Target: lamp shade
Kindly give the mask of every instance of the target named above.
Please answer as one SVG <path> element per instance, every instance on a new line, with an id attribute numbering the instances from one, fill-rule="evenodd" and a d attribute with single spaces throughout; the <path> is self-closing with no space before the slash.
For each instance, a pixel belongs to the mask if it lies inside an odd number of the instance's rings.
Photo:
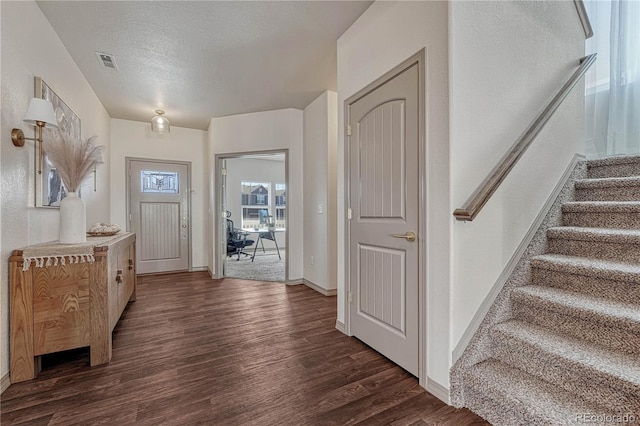
<path id="1" fill-rule="evenodd" d="M 48 100 L 37 98 L 32 98 L 29 103 L 27 111 L 23 121 L 28 124 L 35 125 L 38 121 L 46 123 L 46 125 L 57 128 L 58 126 L 57 120 L 54 112 L 52 103 Z"/>
<path id="2" fill-rule="evenodd" d="M 162 115 L 165 113 L 163 110 L 156 110 L 156 114 L 151 120 L 151 126 L 152 132 L 159 133 L 170 133 L 170 124 L 169 120 Z"/>

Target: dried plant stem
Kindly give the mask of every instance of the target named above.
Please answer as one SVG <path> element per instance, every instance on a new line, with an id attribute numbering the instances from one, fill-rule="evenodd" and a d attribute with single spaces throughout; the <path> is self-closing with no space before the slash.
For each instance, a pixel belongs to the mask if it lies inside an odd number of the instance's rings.
<path id="1" fill-rule="evenodd" d="M 48 158 L 56 169 L 67 191 L 72 192 L 77 192 L 83 182 L 94 169 L 94 165 L 102 160 L 101 154 L 102 146 L 95 146 L 95 136 L 87 139 L 75 139 L 65 133 L 59 132 L 52 132 L 52 137 L 45 139 L 43 146 Z"/>

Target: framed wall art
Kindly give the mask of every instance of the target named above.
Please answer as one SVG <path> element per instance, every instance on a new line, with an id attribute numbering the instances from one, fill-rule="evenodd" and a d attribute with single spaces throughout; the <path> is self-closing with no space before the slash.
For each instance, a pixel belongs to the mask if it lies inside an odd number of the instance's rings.
<path id="1" fill-rule="evenodd" d="M 36 207 L 53 208 L 59 208 L 61 200 L 67 195 L 58 173 L 48 160 L 46 150 L 43 150 L 42 167 L 41 171 L 37 170 L 39 150 L 36 144 L 35 150 L 36 162 L 35 172 L 36 192 Z M 35 77 L 35 97 L 49 100 L 52 104 L 59 128 L 58 130 L 67 134 L 76 139 L 81 139 L 81 120 L 69 106 L 39 77 Z"/>

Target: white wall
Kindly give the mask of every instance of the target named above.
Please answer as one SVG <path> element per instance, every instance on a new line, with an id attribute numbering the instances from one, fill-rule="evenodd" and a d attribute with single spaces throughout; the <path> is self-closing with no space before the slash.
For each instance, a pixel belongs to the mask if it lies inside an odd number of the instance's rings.
<path id="1" fill-rule="evenodd" d="M 14 147 L 10 139 L 10 128 L 19 127 L 25 131 L 25 136 L 33 137 L 33 129 L 22 122 L 29 99 L 34 96 L 34 76 L 40 76 L 80 117 L 83 137 L 98 135 L 98 144 L 105 146 L 105 165 L 98 167 L 97 192 L 93 192 L 93 179 L 83 186 L 82 195 L 87 207 L 87 224 L 99 221 L 110 221 L 109 145 L 110 137 L 109 116 L 84 77 L 34 1 L 18 2 L 0 2 L 1 18 L 1 136 L 0 159 L 2 216 L 1 221 L 0 299 L 1 317 L 0 338 L 0 378 L 9 372 L 8 271 L 8 258 L 12 250 L 28 245 L 58 239 L 59 210 L 35 208 L 34 143 L 28 140 L 22 148 Z"/>
<path id="2" fill-rule="evenodd" d="M 337 136 L 337 93 L 326 91 L 304 109 L 304 147 L 303 151 L 304 175 L 304 278 L 325 290 L 334 290 L 336 286 L 336 220 L 336 166 Z"/>
<path id="3" fill-rule="evenodd" d="M 448 384 L 449 356 L 449 285 L 450 265 L 449 261 L 451 217 L 449 195 L 448 101 L 447 34 L 448 10 L 446 2 L 375 2 L 338 41 L 338 198 L 338 321 L 344 321 L 345 282 L 344 277 L 344 219 L 345 215 L 344 196 L 344 101 L 349 97 L 426 46 L 426 75 L 425 79 L 426 109 L 427 224 L 426 239 L 423 243 L 428 257 L 426 268 L 427 272 L 428 294 L 421 296 L 427 300 L 427 337 L 429 348 L 427 355 L 427 376 L 441 384 Z"/>
<path id="4" fill-rule="evenodd" d="M 303 132 L 303 114 L 301 110 L 289 109 L 269 111 L 216 118 L 211 119 L 208 136 L 211 184 L 215 186 L 215 155 L 220 154 L 229 154 L 271 150 L 279 150 L 288 149 L 289 157 L 288 183 L 288 223 L 289 243 L 288 252 L 289 266 L 288 277 L 289 281 L 302 279 L 303 245 L 303 184 L 302 148 Z M 215 274 L 214 260 L 218 254 L 218 248 L 214 246 L 216 228 L 214 225 L 209 246 L 214 248 L 209 258 L 209 269 Z M 211 223 L 217 223 L 219 214 L 215 210 L 215 197 L 212 197 L 210 208 L 212 212 Z"/>
<path id="5" fill-rule="evenodd" d="M 191 162 L 191 219 L 191 240 L 192 268 L 206 268 L 207 264 L 208 242 L 206 236 L 207 201 L 208 193 L 206 150 L 207 146 L 206 131 L 172 126 L 170 134 L 158 134 L 151 132 L 149 123 L 117 119 L 111 119 L 111 217 L 113 222 L 125 229 L 127 224 L 126 197 L 126 167 L 125 158 L 130 157 L 163 160 L 170 160 Z"/>
<path id="6" fill-rule="evenodd" d="M 452 211 L 461 205 L 570 75 L 575 71 L 584 52 L 584 34 L 573 2 L 510 2 L 452 2 L 450 8 L 451 131 L 450 135 Z M 556 113 L 491 199 L 472 223 L 455 222 L 453 229 L 451 344 L 453 349 L 469 325 L 473 316 L 506 265 L 576 152 L 582 151 L 584 142 L 583 85 L 579 84 Z"/>
<path id="7" fill-rule="evenodd" d="M 234 222 L 234 227 L 241 228 L 242 208 L 241 185 L 243 181 L 272 183 L 270 198 L 270 204 L 276 200 L 273 197 L 276 183 L 285 183 L 286 179 L 286 169 L 284 161 L 279 161 L 251 158 L 233 158 L 226 160 L 227 173 L 226 177 L 227 187 L 226 207 L 231 213 L 231 218 Z M 276 238 L 279 248 L 286 248 L 286 240 L 284 232 L 276 233 Z M 266 242 L 272 247 L 273 243 Z"/>

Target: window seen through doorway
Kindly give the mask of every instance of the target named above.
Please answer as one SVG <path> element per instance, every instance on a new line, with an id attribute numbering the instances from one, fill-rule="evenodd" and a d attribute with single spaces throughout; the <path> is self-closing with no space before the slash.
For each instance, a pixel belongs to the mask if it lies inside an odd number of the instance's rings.
<path id="1" fill-rule="evenodd" d="M 286 200 L 287 196 L 286 185 L 281 183 L 263 182 L 253 182 L 241 181 L 242 228 L 258 228 L 265 227 L 269 223 L 275 223 L 276 227 L 281 228 L 286 227 Z"/>

